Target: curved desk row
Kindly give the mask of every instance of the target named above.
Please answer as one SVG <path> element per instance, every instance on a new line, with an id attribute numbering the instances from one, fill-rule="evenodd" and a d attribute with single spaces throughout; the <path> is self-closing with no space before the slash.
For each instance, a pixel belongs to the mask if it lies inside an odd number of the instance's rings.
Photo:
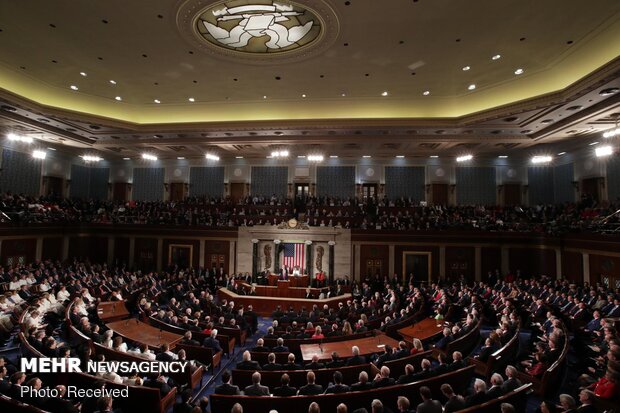
<path id="1" fill-rule="evenodd" d="M 345 294 L 336 297 L 325 299 L 316 299 L 294 298 L 299 292 L 295 290 L 300 290 L 305 296 L 305 288 L 289 288 L 277 290 L 280 287 L 263 287 L 264 288 L 272 289 L 273 296 L 262 296 L 258 295 L 254 296 L 243 295 L 239 295 L 225 288 L 219 289 L 217 293 L 220 301 L 223 299 L 235 301 L 235 305 L 243 305 L 246 309 L 248 305 L 252 305 L 254 312 L 262 316 L 269 316 L 274 312 L 279 305 L 284 311 L 292 306 L 295 311 L 300 311 L 302 307 L 309 311 L 312 309 L 313 305 L 317 305 L 321 308 L 326 304 L 331 308 L 337 308 L 340 302 L 345 303 L 352 298 L 351 294 Z"/>

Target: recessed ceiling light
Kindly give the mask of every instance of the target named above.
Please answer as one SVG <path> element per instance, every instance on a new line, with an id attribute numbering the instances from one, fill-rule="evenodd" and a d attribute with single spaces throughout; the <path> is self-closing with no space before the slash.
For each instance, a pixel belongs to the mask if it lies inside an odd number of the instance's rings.
<path id="1" fill-rule="evenodd" d="M 598 147 L 595 149 L 595 153 L 597 157 L 601 157 L 608 156 L 613 154 L 613 148 L 610 146 L 600 146 L 602 147 Z"/>
<path id="2" fill-rule="evenodd" d="M 129 160 L 132 158 L 126 157 L 124 157 L 123 160 Z"/>
<path id="3" fill-rule="evenodd" d="M 431 155 L 430 158 L 438 158 L 438 155 Z"/>
<path id="4" fill-rule="evenodd" d="M 32 157 L 36 159 L 42 159 L 42 160 L 46 158 L 46 152 L 44 151 L 38 150 L 34 150 L 32 153 Z"/>
<path id="5" fill-rule="evenodd" d="M 346 97 L 346 93 L 341 93 L 342 98 L 343 97 Z"/>
<path id="6" fill-rule="evenodd" d="M 115 100 L 120 101 L 122 101 L 122 97 L 121 96 L 117 96 L 116 95 Z"/>
<path id="7" fill-rule="evenodd" d="M 476 89 L 476 85 L 475 84 L 471 84 L 468 86 L 468 90 L 472 90 Z"/>
<path id="8" fill-rule="evenodd" d="M 425 96 L 426 96 L 430 95 L 430 91 L 426 90 L 428 91 L 424 91 L 423 94 Z"/>
<path id="9" fill-rule="evenodd" d="M 268 159 L 274 158 L 271 156 L 266 156 L 267 160 Z"/>
<path id="10" fill-rule="evenodd" d="M 264 94 L 263 99 L 267 99 L 267 96 L 265 95 Z"/>
<path id="11" fill-rule="evenodd" d="M 307 157 L 308 161 L 315 162 L 322 162 L 324 159 L 323 155 L 308 155 Z"/>
<path id="12" fill-rule="evenodd" d="M 81 155 L 80 157 L 86 162 L 99 162 L 103 160 L 102 158 L 97 156 L 91 155 Z"/>
<path id="13" fill-rule="evenodd" d="M 182 156 L 178 157 L 177 156 L 177 160 L 185 160 L 185 157 L 180 157 Z"/>
<path id="14" fill-rule="evenodd" d="M 306 156 L 304 155 L 298 155 L 297 158 L 303 159 L 301 158 L 306 158 Z"/>
<path id="15" fill-rule="evenodd" d="M 330 158 L 335 159 L 339 157 L 336 155 L 330 155 Z"/>
<path id="16" fill-rule="evenodd" d="M 403 158 L 406 156 L 402 155 L 397 155 L 396 158 Z"/>
<path id="17" fill-rule="evenodd" d="M 208 152 L 205 156 L 206 159 L 208 160 L 219 161 L 220 159 L 220 157 L 216 155 L 209 153 Z"/>
<path id="18" fill-rule="evenodd" d="M 363 158 L 371 158 L 371 155 L 363 155 Z"/>
<path id="19" fill-rule="evenodd" d="M 195 98 L 191 97 L 187 99 L 189 100 L 187 101 L 191 102 L 195 102 Z"/>
<path id="20" fill-rule="evenodd" d="M 146 160 L 155 161 L 159 160 L 158 159 L 155 155 L 148 154 L 144 153 L 146 154 L 142 154 L 142 158 Z"/>
<path id="21" fill-rule="evenodd" d="M 589 146 L 591 146 L 599 144 L 600 143 L 596 141 L 594 142 L 589 143 Z"/>
<path id="22" fill-rule="evenodd" d="M 386 97 L 384 96 L 388 96 L 389 92 L 388 94 L 388 91 L 385 91 L 381 93 L 381 96 Z"/>
<path id="23" fill-rule="evenodd" d="M 561 156 L 567 153 L 565 152 L 561 152 L 556 155 Z"/>
<path id="24" fill-rule="evenodd" d="M 56 151 L 56 149 L 51 147 L 47 147 L 47 149 L 52 151 Z"/>
<path id="25" fill-rule="evenodd" d="M 464 71 L 469 71 L 471 69 L 470 66 L 465 66 L 461 69 Z"/>
<path id="26" fill-rule="evenodd" d="M 551 162 L 553 158 L 550 156 L 534 156 L 531 160 L 532 163 L 536 164 L 547 163 Z"/>
<path id="27" fill-rule="evenodd" d="M 519 75 L 523 73 L 524 73 L 524 69 L 520 68 L 516 69 L 514 73 L 516 74 L 514 75 Z"/>
<path id="28" fill-rule="evenodd" d="M 113 85 L 116 85 L 117 82 L 114 80 L 109 80 L 109 83 Z"/>
<path id="29" fill-rule="evenodd" d="M 457 157 L 456 160 L 458 162 L 463 162 L 468 161 L 473 159 L 473 155 L 469 154 L 467 155 L 465 155 Z"/>
<path id="30" fill-rule="evenodd" d="M 495 54 L 497 55 L 492 56 L 492 60 L 498 60 L 502 57 L 501 56 L 500 54 Z"/>
<path id="31" fill-rule="evenodd" d="M 238 159 L 242 159 L 245 157 L 241 156 L 237 156 L 234 158 Z"/>
<path id="32" fill-rule="evenodd" d="M 71 85 L 70 87 L 72 90 L 77 91 L 78 89 L 79 88 L 75 85 Z"/>
<path id="33" fill-rule="evenodd" d="M 158 99 L 154 99 L 154 103 L 159 104 L 162 102 Z"/>
<path id="34" fill-rule="evenodd" d="M 80 72 L 80 75 L 84 77 L 85 77 L 88 75 L 84 72 Z"/>
<path id="35" fill-rule="evenodd" d="M 509 157 L 506 155 L 501 155 L 497 157 L 503 159 L 505 159 Z"/>
<path id="36" fill-rule="evenodd" d="M 302 98 L 306 98 L 306 94 L 302 94 Z"/>

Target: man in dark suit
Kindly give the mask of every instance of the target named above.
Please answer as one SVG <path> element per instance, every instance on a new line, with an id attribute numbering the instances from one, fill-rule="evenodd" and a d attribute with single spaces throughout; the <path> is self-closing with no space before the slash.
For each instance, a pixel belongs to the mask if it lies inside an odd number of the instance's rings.
<path id="1" fill-rule="evenodd" d="M 192 339 L 192 332 L 190 331 L 186 331 L 184 335 L 184 337 L 181 341 L 182 345 L 183 344 L 194 346 L 200 346 L 200 343 L 196 340 Z"/>
<path id="2" fill-rule="evenodd" d="M 432 399 L 432 394 L 429 388 L 423 385 L 419 390 L 420 395 L 423 401 L 423 402 L 418 405 L 416 409 L 416 413 L 442 413 L 442 406 L 440 402 Z"/>
<path id="3" fill-rule="evenodd" d="M 514 366 L 508 365 L 505 370 L 505 373 L 507 378 L 502 385 L 503 391 L 505 394 L 514 391 L 522 385 L 520 381 L 518 380 L 517 375 L 517 370 Z"/>
<path id="4" fill-rule="evenodd" d="M 247 396 L 269 396 L 270 392 L 268 387 L 260 385 L 261 375 L 259 372 L 254 372 L 252 376 L 252 385 L 247 386 L 244 390 L 244 394 Z"/>
<path id="5" fill-rule="evenodd" d="M 491 386 L 487 391 L 486 395 L 488 400 L 496 399 L 500 397 L 504 394 L 503 387 L 504 381 L 502 376 L 498 373 L 494 373 L 491 377 L 490 382 L 491 382 Z"/>
<path id="6" fill-rule="evenodd" d="M 366 363 L 366 358 L 360 355 L 360 351 L 358 346 L 353 346 L 352 349 L 352 357 L 350 357 L 347 361 L 346 365 L 349 366 L 354 366 L 364 364 Z"/>
<path id="7" fill-rule="evenodd" d="M 314 372 L 310 371 L 307 374 L 307 384 L 299 389 L 298 395 L 317 395 L 322 394 L 324 390 L 322 386 L 315 384 L 316 377 Z"/>
<path id="8" fill-rule="evenodd" d="M 362 391 L 369 390 L 373 388 L 373 384 L 368 381 L 369 379 L 367 372 L 363 371 L 361 373 L 360 371 L 358 378 L 358 382 L 351 385 L 351 391 Z"/>
<path id="9" fill-rule="evenodd" d="M 414 373 L 413 381 L 417 381 L 425 379 L 431 377 L 433 374 L 431 370 L 431 364 L 430 360 L 426 359 L 423 359 L 421 363 L 421 371 L 415 374 Z"/>
<path id="10" fill-rule="evenodd" d="M 269 348 L 264 346 L 264 340 L 261 338 L 260 337 L 257 341 L 257 345 L 253 348 L 250 350 L 253 352 L 270 352 Z"/>
<path id="11" fill-rule="evenodd" d="M 268 356 L 268 363 L 263 366 L 262 368 L 263 370 L 272 371 L 282 370 L 282 365 L 279 364 L 274 361 L 276 361 L 276 357 L 274 353 L 270 353 Z"/>
<path id="12" fill-rule="evenodd" d="M 596 413 L 597 410 L 594 405 L 596 395 L 590 390 L 585 389 L 580 392 L 579 396 L 579 400 L 582 404 L 577 408 L 577 413 Z"/>
<path id="13" fill-rule="evenodd" d="M 343 367 L 345 364 L 344 360 L 340 359 L 338 353 L 334 351 L 331 356 L 331 361 L 325 365 L 328 368 L 334 368 Z"/>
<path id="14" fill-rule="evenodd" d="M 239 395 L 240 393 L 238 386 L 231 384 L 231 373 L 229 370 L 225 370 L 222 374 L 222 384 L 215 387 L 214 392 L 215 394 L 226 395 Z"/>
<path id="15" fill-rule="evenodd" d="M 289 352 L 289 350 L 287 346 L 284 346 L 284 339 L 280 337 L 280 338 L 277 339 L 277 346 L 272 349 L 273 352 L 276 353 L 285 353 Z"/>
<path id="16" fill-rule="evenodd" d="M 395 380 L 394 379 L 389 377 L 390 375 L 390 369 L 386 366 L 382 366 L 379 374 L 373 383 L 373 388 L 385 387 L 390 386 L 395 384 Z"/>
<path id="17" fill-rule="evenodd" d="M 215 354 L 216 353 L 222 351 L 222 349 L 219 342 L 216 337 L 218 333 L 218 329 L 213 329 L 210 334 L 210 336 L 204 339 L 203 344 L 204 347 L 211 348 Z"/>
<path id="18" fill-rule="evenodd" d="M 466 404 L 465 400 L 462 396 L 455 394 L 450 384 L 443 384 L 440 389 L 443 394 L 447 400 L 446 404 L 444 406 L 444 413 L 450 413 L 458 411 L 466 408 Z"/>
<path id="19" fill-rule="evenodd" d="M 157 388 L 159 390 L 161 397 L 166 396 L 172 389 L 166 380 L 164 376 L 160 375 L 159 376 L 148 378 L 144 383 L 145 387 Z"/>
<path id="20" fill-rule="evenodd" d="M 451 371 L 453 371 L 461 369 L 467 367 L 467 364 L 463 359 L 462 353 L 458 351 L 454 351 L 452 355 L 452 359 L 453 361 L 449 366 Z"/>
<path id="21" fill-rule="evenodd" d="M 282 366 L 283 370 L 287 370 L 291 371 L 296 370 L 301 370 L 304 368 L 298 364 L 295 363 L 295 355 L 291 352 L 288 357 L 288 362 Z"/>
<path id="22" fill-rule="evenodd" d="M 443 331 L 443 336 L 435 345 L 435 347 L 441 350 L 446 350 L 447 346 L 452 340 L 451 332 L 450 328 L 445 327 Z"/>
<path id="23" fill-rule="evenodd" d="M 469 407 L 481 404 L 487 401 L 486 389 L 487 389 L 486 383 L 480 379 L 475 379 L 474 386 L 474 393 L 466 398 L 467 407 Z"/>
<path id="24" fill-rule="evenodd" d="M 384 353 L 379 356 L 375 361 L 374 364 L 379 368 L 381 368 L 385 362 L 393 359 L 393 350 L 391 346 L 389 345 L 385 345 L 384 348 Z"/>
<path id="25" fill-rule="evenodd" d="M 447 356 L 443 353 L 439 353 L 438 358 L 439 364 L 432 371 L 434 376 L 436 376 L 444 374 L 448 372 L 449 370 L 449 366 L 447 363 Z"/>
<path id="26" fill-rule="evenodd" d="M 341 371 L 336 371 L 333 375 L 333 384 L 326 389 L 324 394 L 337 394 L 346 393 L 350 391 L 349 386 L 342 384 L 343 377 Z"/>
<path id="27" fill-rule="evenodd" d="M 282 397 L 294 396 L 298 393 L 296 388 L 290 386 L 290 378 L 288 374 L 284 373 L 281 378 L 281 386 L 275 388 L 272 395 Z"/>
<path id="28" fill-rule="evenodd" d="M 405 367 L 405 374 L 402 375 L 398 378 L 397 383 L 400 384 L 404 384 L 411 383 L 413 382 L 415 378 L 414 369 L 413 365 L 409 364 L 408 363 Z"/>
<path id="29" fill-rule="evenodd" d="M 410 355 L 410 351 L 407 345 L 404 341 L 400 341 L 398 351 L 394 351 L 393 359 L 398 359 L 406 357 Z"/>
<path id="30" fill-rule="evenodd" d="M 321 369 L 325 367 L 324 364 L 319 362 L 319 358 L 317 354 L 312 357 L 312 361 L 305 366 L 306 369 L 314 370 Z"/>
<path id="31" fill-rule="evenodd" d="M 244 359 L 236 365 L 236 369 L 247 370 L 261 370 L 261 368 L 257 361 L 253 361 L 251 360 L 251 356 L 250 352 L 246 350 L 243 354 L 242 358 Z"/>

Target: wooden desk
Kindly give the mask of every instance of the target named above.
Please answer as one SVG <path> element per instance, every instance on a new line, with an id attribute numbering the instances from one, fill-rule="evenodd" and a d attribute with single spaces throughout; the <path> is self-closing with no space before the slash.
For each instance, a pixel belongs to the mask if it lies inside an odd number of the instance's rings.
<path id="1" fill-rule="evenodd" d="M 380 334 L 376 336 L 352 340 L 335 342 L 328 342 L 321 344 L 304 344 L 300 345 L 301 354 L 304 361 L 311 361 L 313 356 L 317 355 L 320 360 L 330 360 L 332 352 L 337 352 L 341 358 L 346 358 L 351 356 L 351 350 L 352 346 L 358 346 L 360 350 L 360 355 L 367 356 L 374 353 L 382 353 L 384 345 L 388 344 L 394 347 L 398 347 L 399 342 L 383 334 Z"/>
<path id="2" fill-rule="evenodd" d="M 423 342 L 429 340 L 443 331 L 444 326 L 443 321 L 436 320 L 433 318 L 426 318 L 412 325 L 398 330 L 398 333 L 402 336 L 404 340 L 411 343 L 415 337 Z"/>
<path id="3" fill-rule="evenodd" d="M 124 301 L 110 301 L 106 302 L 100 302 L 97 307 L 97 313 L 100 319 L 104 322 L 110 322 L 124 319 L 129 317 L 130 314 L 126 306 Z"/>
<path id="4" fill-rule="evenodd" d="M 290 283 L 290 287 L 295 287 L 304 288 L 310 286 L 310 278 L 306 275 L 302 275 L 297 277 L 289 275 L 288 280 Z M 268 275 L 268 286 L 276 286 L 279 279 L 279 275 L 273 274 Z"/>
<path id="5" fill-rule="evenodd" d="M 259 295 L 255 296 L 241 295 L 236 294 L 225 288 L 218 289 L 217 294 L 219 300 L 225 299 L 229 301 L 234 301 L 236 305 L 243 304 L 246 309 L 248 305 L 252 305 L 254 310 L 258 315 L 265 316 L 270 316 L 278 305 L 283 309 L 287 309 L 291 305 L 295 311 L 300 311 L 302 307 L 309 311 L 316 305 L 321 308 L 326 304 L 331 308 L 337 308 L 340 302 L 345 303 L 352 298 L 351 294 L 345 294 L 336 297 L 325 299 L 290 298 L 296 295 L 289 294 L 283 297 L 278 297 L 278 287 L 257 286 L 256 290 Z M 296 294 L 301 293 L 300 297 L 304 297 L 305 293 L 305 288 L 288 288 L 287 292 Z"/>
<path id="6" fill-rule="evenodd" d="M 107 323 L 107 327 L 112 330 L 117 334 L 125 338 L 134 342 L 147 344 L 150 348 L 158 348 L 165 343 L 169 344 L 171 348 L 184 337 L 183 336 L 160 329 L 151 325 L 135 319 L 124 320 Z"/>

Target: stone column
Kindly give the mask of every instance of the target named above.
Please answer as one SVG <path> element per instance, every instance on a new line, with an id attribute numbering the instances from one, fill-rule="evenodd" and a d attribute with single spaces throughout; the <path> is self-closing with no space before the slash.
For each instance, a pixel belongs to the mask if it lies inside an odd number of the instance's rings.
<path id="1" fill-rule="evenodd" d="M 199 267 L 204 268 L 205 266 L 205 251 L 206 241 L 202 238 L 199 242 Z"/>
<path id="2" fill-rule="evenodd" d="M 235 254 L 236 250 L 236 241 L 230 241 L 229 244 L 229 274 L 237 274 L 236 261 L 237 263 Z"/>
<path id="3" fill-rule="evenodd" d="M 589 257 L 589 253 L 582 253 L 583 273 L 583 280 L 584 284 L 585 282 L 589 283 L 590 281 Z"/>
<path id="4" fill-rule="evenodd" d="M 355 244 L 354 247 L 354 252 L 353 256 L 354 264 L 354 279 L 357 280 L 361 280 L 361 247 L 359 244 Z M 332 253 L 332 249 L 330 247 L 330 258 Z"/>
<path id="5" fill-rule="evenodd" d="M 390 244 L 388 248 L 389 248 L 388 265 L 388 270 L 390 278 L 394 273 L 395 271 L 395 246 L 396 245 Z M 407 278 L 403 275 L 405 274 L 400 274 L 401 279 L 405 279 Z"/>
<path id="6" fill-rule="evenodd" d="M 280 264 L 281 240 L 275 238 L 274 243 L 274 274 L 279 274 L 280 272 Z"/>
<path id="7" fill-rule="evenodd" d="M 259 240 L 257 239 L 252 239 L 253 246 L 252 251 L 252 276 L 255 277 L 258 273 L 258 266 L 259 264 L 258 259 L 259 261 L 258 252 L 258 246 Z"/>
<path id="8" fill-rule="evenodd" d="M 335 248 L 335 241 L 330 241 L 328 242 L 329 250 L 329 281 L 330 285 L 334 280 L 335 260 L 334 254 Z M 359 246 L 356 247 L 359 248 Z"/>
<path id="9" fill-rule="evenodd" d="M 43 246 L 43 238 L 41 237 L 37 237 L 36 242 L 35 256 L 35 260 L 39 261 L 42 260 Z"/>
<path id="10" fill-rule="evenodd" d="M 313 266 L 312 241 L 308 240 L 306 242 L 305 240 L 306 250 L 306 271 L 309 277 L 310 277 L 309 280 L 312 281 L 313 277 Z"/>

